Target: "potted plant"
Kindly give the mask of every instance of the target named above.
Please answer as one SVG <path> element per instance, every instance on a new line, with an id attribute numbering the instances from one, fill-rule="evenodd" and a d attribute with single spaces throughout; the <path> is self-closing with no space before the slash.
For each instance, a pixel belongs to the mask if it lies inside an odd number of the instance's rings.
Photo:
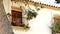
<path id="1" fill-rule="evenodd" d="M 29 26 L 24 24 L 23 24 L 20 26 L 25 28 L 23 29 L 29 29 Z"/>

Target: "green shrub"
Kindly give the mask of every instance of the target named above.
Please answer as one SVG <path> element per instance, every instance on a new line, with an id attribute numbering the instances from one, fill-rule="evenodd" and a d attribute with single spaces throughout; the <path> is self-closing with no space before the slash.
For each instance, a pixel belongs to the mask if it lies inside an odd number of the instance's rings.
<path id="1" fill-rule="evenodd" d="M 51 30 L 52 28 L 52 33 L 60 33 L 60 20 L 56 22 L 52 24 Z"/>

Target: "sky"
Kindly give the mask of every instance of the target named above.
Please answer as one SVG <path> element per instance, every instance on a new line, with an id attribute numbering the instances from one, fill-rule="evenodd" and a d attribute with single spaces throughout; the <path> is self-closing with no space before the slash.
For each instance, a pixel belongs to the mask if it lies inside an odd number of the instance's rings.
<path id="1" fill-rule="evenodd" d="M 60 4 L 56 4 L 56 1 L 54 0 L 33 0 L 31 1 L 40 2 L 46 4 L 52 5 L 55 6 L 60 7 Z"/>

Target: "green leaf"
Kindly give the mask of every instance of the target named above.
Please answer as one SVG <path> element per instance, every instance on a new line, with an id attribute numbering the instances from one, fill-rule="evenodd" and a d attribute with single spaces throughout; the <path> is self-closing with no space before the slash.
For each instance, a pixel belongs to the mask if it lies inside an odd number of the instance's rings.
<path id="1" fill-rule="evenodd" d="M 60 3 L 60 0 L 54 0 L 58 3 Z"/>

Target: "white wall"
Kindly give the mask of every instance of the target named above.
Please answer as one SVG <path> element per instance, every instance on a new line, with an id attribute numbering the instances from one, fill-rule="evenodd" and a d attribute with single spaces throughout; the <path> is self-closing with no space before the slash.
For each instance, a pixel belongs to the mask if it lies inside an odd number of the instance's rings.
<path id="1" fill-rule="evenodd" d="M 44 8 L 40 8 L 40 10 L 36 13 L 38 13 L 37 17 L 33 19 L 28 22 L 30 27 L 30 30 L 26 33 L 29 34 L 52 34 L 51 31 L 51 29 L 49 28 L 53 22 L 53 15 L 55 14 L 59 14 L 60 16 L 60 12 L 55 10 Z M 28 8 L 26 5 L 25 7 L 23 3 L 15 3 L 17 4 L 13 3 L 13 6 L 19 7 L 23 5 L 23 7 Z M 29 6 L 33 9 L 34 9 L 34 6 Z M 15 31 L 15 33 L 16 33 L 16 32 Z M 24 33 L 24 32 L 23 31 L 23 33 Z M 20 34 L 20 33 L 19 32 L 19 34 Z"/>
<path id="2" fill-rule="evenodd" d="M 3 0 L 3 2 L 6 13 L 11 13 L 11 0 Z"/>

